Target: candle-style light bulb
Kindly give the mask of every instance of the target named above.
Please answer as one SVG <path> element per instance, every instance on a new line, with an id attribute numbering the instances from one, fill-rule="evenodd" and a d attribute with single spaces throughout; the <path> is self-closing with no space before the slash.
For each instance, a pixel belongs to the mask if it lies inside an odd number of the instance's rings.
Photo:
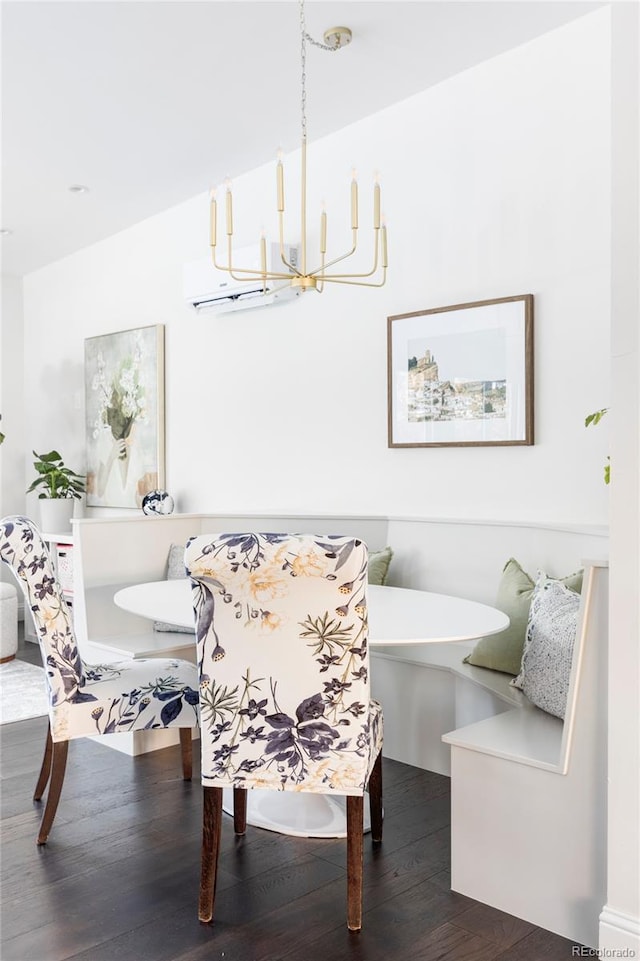
<path id="1" fill-rule="evenodd" d="M 320 241 L 320 252 L 325 255 L 327 246 L 327 216 L 324 201 L 322 205 L 321 218 Z"/>
<path id="2" fill-rule="evenodd" d="M 376 170 L 374 174 L 374 207 L 373 222 L 374 229 L 380 229 L 380 189 L 379 174 Z"/>
<path id="3" fill-rule="evenodd" d="M 261 233 L 260 242 L 261 270 L 262 274 L 266 275 L 267 269 L 267 264 L 266 241 L 264 228 Z"/>
<path id="4" fill-rule="evenodd" d="M 227 177 L 225 180 L 226 194 L 226 232 L 229 237 L 233 234 L 233 224 L 231 180 Z"/>
<path id="5" fill-rule="evenodd" d="M 386 219 L 383 214 L 382 219 L 381 235 L 382 249 L 382 264 L 383 268 L 388 268 L 387 234 Z"/>
<path id="6" fill-rule="evenodd" d="M 215 248 L 217 241 L 217 210 L 216 191 L 214 187 L 210 191 L 210 246 Z"/>

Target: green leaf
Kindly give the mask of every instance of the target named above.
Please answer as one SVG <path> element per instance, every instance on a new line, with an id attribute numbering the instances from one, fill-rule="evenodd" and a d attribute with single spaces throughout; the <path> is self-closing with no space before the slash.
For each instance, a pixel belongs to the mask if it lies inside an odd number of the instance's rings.
<path id="1" fill-rule="evenodd" d="M 598 424 L 609 410 L 608 408 L 603 408 L 588 415 L 585 419 L 585 427 L 594 426 Z M 604 480 L 605 484 L 610 484 L 610 464 L 609 462 L 610 458 L 607 458 L 607 463 L 604 468 Z"/>
<path id="2" fill-rule="evenodd" d="M 608 411 L 608 408 L 604 408 L 592 413 L 585 418 L 585 427 L 598 424 Z"/>
<path id="3" fill-rule="evenodd" d="M 25 492 L 30 493 L 38 487 L 45 487 L 40 493 L 39 498 L 50 498 L 55 499 L 72 497 L 79 498 L 85 489 L 85 477 L 66 467 L 58 451 L 54 450 L 41 455 L 34 451 L 34 469 L 38 475 Z"/>

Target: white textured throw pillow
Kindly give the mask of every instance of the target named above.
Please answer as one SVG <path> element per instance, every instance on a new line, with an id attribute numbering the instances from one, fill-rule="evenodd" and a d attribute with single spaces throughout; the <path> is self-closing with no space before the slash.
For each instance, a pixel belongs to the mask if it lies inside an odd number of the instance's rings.
<path id="1" fill-rule="evenodd" d="M 580 595 L 564 586 L 560 581 L 548 578 L 545 574 L 539 574 L 531 603 L 520 673 L 513 682 L 534 705 L 559 718 L 564 718 L 570 679 L 580 600 Z"/>
<path id="2" fill-rule="evenodd" d="M 185 547 L 181 544 L 172 544 L 169 549 L 167 568 L 167 580 L 173 580 L 186 578 L 186 574 L 184 562 L 184 553 Z M 156 621 L 154 624 L 154 630 L 161 632 L 172 632 L 194 634 L 196 628 L 189 628 L 182 626 Z"/>

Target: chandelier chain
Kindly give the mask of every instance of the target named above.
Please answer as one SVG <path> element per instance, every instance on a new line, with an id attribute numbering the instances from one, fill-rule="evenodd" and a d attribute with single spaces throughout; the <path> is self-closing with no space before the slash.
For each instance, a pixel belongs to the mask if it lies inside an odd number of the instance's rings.
<path id="1" fill-rule="evenodd" d="M 314 40 L 306 30 L 304 0 L 299 0 L 301 67 L 301 109 L 302 141 L 300 153 L 300 245 L 285 244 L 285 182 L 282 150 L 278 151 L 276 167 L 277 211 L 279 241 L 268 246 L 264 231 L 259 240 L 259 266 L 243 266 L 234 264 L 233 225 L 233 198 L 231 182 L 227 180 L 224 201 L 226 216 L 226 232 L 227 263 L 221 263 L 216 254 L 218 243 L 218 203 L 215 190 L 210 193 L 210 247 L 213 266 L 231 276 L 239 285 L 238 297 L 244 297 L 244 286 L 251 287 L 245 292 L 252 297 L 259 292 L 273 299 L 287 288 L 297 294 L 313 290 L 321 293 L 327 284 L 341 284 L 365 287 L 381 287 L 385 285 L 388 264 L 387 245 L 387 228 L 381 215 L 381 191 L 377 176 L 373 186 L 373 257 L 370 269 L 347 273 L 340 265 L 355 253 L 358 243 L 358 185 L 354 169 L 350 186 L 351 238 L 345 251 L 327 258 L 327 215 L 324 206 L 321 212 L 317 264 L 308 264 L 309 237 L 307 227 L 307 170 L 306 65 L 307 43 L 329 52 L 334 52 L 350 42 L 353 32 L 347 27 L 330 28 L 324 32 L 324 43 Z"/>
<path id="2" fill-rule="evenodd" d="M 307 137 L 306 106 L 306 41 L 315 46 L 323 50 L 330 52 L 335 52 L 340 48 L 337 46 L 332 46 L 316 40 L 307 32 L 306 27 L 304 8 L 304 0 L 300 0 L 299 4 L 300 16 L 301 52 L 301 119 L 302 141 L 306 143 Z"/>

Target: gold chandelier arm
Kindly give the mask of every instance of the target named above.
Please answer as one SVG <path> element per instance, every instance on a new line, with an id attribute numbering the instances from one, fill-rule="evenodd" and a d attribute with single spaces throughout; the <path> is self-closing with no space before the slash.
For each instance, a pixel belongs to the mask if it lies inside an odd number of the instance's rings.
<path id="1" fill-rule="evenodd" d="M 376 283 L 370 282 L 364 282 L 357 280 L 349 279 L 345 279 L 335 276 L 336 277 L 327 276 L 323 277 L 323 282 L 335 283 L 349 285 L 368 287 L 374 287 L 376 288 L 384 286 L 386 281 L 386 275 L 387 267 L 382 267 L 383 273 L 382 280 Z M 359 275 L 350 275 L 354 277 Z"/>
<path id="2" fill-rule="evenodd" d="M 267 280 L 291 280 L 291 274 L 277 272 L 256 270 L 245 268 L 237 267 L 232 264 L 226 265 L 218 263 L 216 256 L 216 248 L 211 246 L 212 262 L 216 269 L 229 273 L 232 278 L 239 281 L 245 281 L 254 278 L 263 278 Z M 238 273 L 250 276 L 238 276 Z"/>
<path id="3" fill-rule="evenodd" d="M 306 41 L 319 48 L 334 52 L 351 41 L 351 32 L 348 28 L 336 27 L 326 31 L 323 44 L 314 40 L 306 31 L 304 8 L 305 0 L 299 0 L 300 20 L 301 112 L 300 189 L 300 233 L 297 254 L 289 253 L 284 238 L 285 185 L 282 152 L 278 151 L 276 174 L 279 251 L 282 269 L 268 269 L 266 239 L 263 231 L 260 241 L 259 269 L 234 265 L 233 234 L 233 201 L 231 181 L 227 178 L 224 202 L 225 209 L 227 244 L 227 264 L 219 263 L 217 257 L 217 205 L 215 188 L 210 193 L 210 246 L 212 262 L 216 269 L 226 273 L 239 282 L 254 281 L 267 294 L 267 281 L 277 283 L 276 291 L 289 287 L 299 294 L 313 289 L 322 293 L 325 283 L 379 288 L 385 284 L 388 264 L 386 224 L 381 214 L 381 191 L 377 172 L 374 177 L 373 198 L 373 222 L 374 238 L 373 265 L 369 271 L 357 273 L 328 273 L 331 269 L 352 257 L 356 252 L 359 243 L 358 230 L 358 183 L 356 169 L 352 170 L 350 193 L 352 245 L 349 250 L 327 262 L 327 215 L 323 205 L 320 221 L 319 265 L 309 271 L 307 260 L 309 249 L 307 230 L 307 159 L 308 147 L 306 105 Z M 297 263 L 291 263 L 286 254 Z M 379 279 L 367 281 L 374 276 Z"/>
<path id="4" fill-rule="evenodd" d="M 327 280 L 350 277 L 359 279 L 373 276 L 378 270 L 380 239 L 380 228 L 374 228 L 376 236 L 374 251 L 374 260 L 373 267 L 368 272 L 352 274 L 339 274 L 329 275 L 323 274 L 323 279 Z"/>
<path id="5" fill-rule="evenodd" d="M 284 231 L 284 216 L 282 211 L 279 211 L 278 217 L 279 221 L 279 241 L 280 257 L 283 264 L 288 268 L 292 275 L 301 276 L 300 271 L 294 266 L 288 262 L 285 256 Z"/>
<path id="6" fill-rule="evenodd" d="M 215 268 L 219 270 L 227 270 L 227 268 L 217 262 L 216 253 L 216 245 L 210 245 L 211 254 L 212 258 L 212 262 Z"/>
<path id="7" fill-rule="evenodd" d="M 326 251 L 322 253 L 321 277 L 323 277 L 326 266 L 325 259 Z M 321 293 L 324 289 L 324 281 L 325 280 L 321 279 L 318 288 Z"/>
<path id="8" fill-rule="evenodd" d="M 272 288 L 268 292 L 269 295 L 282 291 L 291 287 L 291 283 L 284 283 L 280 285 Z"/>
<path id="9" fill-rule="evenodd" d="M 240 281 L 246 281 L 255 278 L 270 280 L 286 280 L 290 282 L 293 275 L 286 273 L 274 272 L 268 271 L 265 273 L 259 270 L 253 270 L 233 266 L 231 267 L 216 265 L 218 269 L 222 270 L 230 274 L 233 279 Z"/>
<path id="10" fill-rule="evenodd" d="M 282 238 L 282 214 L 280 214 L 281 240 L 280 249 L 282 262 L 288 269 L 288 273 L 273 271 L 259 270 L 234 266 L 232 262 L 232 238 L 233 230 L 231 204 L 231 191 L 227 189 L 227 225 L 228 265 L 218 263 L 216 255 L 217 239 L 217 206 L 214 194 L 211 199 L 210 247 L 213 265 L 217 269 L 229 273 L 232 278 L 241 282 L 256 278 L 262 278 L 264 282 L 268 280 L 290 280 L 292 275 L 299 275 L 299 271 L 284 258 L 284 246 Z"/>
<path id="11" fill-rule="evenodd" d="M 351 250 L 327 263 L 324 263 L 324 257 L 321 266 L 309 272 L 312 276 L 317 275 L 321 275 L 325 269 L 329 268 L 353 255 L 357 248 L 357 231 L 353 230 L 353 244 Z"/>

